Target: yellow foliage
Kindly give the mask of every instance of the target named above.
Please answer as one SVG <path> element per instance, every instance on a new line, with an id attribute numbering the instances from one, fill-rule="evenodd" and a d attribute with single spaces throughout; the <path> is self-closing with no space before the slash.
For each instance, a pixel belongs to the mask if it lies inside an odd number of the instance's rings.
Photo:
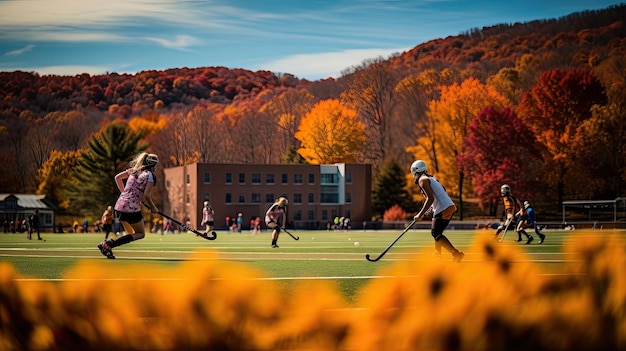
<path id="1" fill-rule="evenodd" d="M 456 83 L 442 87 L 440 99 L 429 101 L 427 114 L 433 121 L 428 134 L 417 140 L 417 146 L 407 149 L 415 153 L 416 158 L 426 153 L 428 154 L 427 162 L 438 165 L 438 170 L 431 170 L 442 179 L 446 179 L 446 187 L 449 194 L 458 193 L 458 184 L 460 177 L 456 157 L 463 154 L 463 137 L 465 137 L 468 126 L 481 110 L 488 106 L 493 106 L 499 109 L 510 105 L 508 99 L 503 96 L 492 86 L 483 84 L 475 78 L 468 78 L 460 84 Z M 469 195 L 470 187 L 465 187 L 465 195 Z"/>
<path id="2" fill-rule="evenodd" d="M 295 136 L 303 145 L 297 152 L 309 163 L 314 164 L 349 163 L 354 163 L 356 159 L 356 152 L 361 150 L 365 142 L 365 125 L 359 121 L 356 111 L 344 106 L 337 99 L 322 100 L 314 106 L 312 110 L 303 117 Z"/>
<path id="3" fill-rule="evenodd" d="M 258 271 L 243 264 L 221 259 L 214 251 L 197 251 L 177 268 L 165 268 L 155 265 L 123 264 L 111 270 L 110 262 L 81 261 L 59 282 L 44 282 L 22 278 L 9 263 L 0 263 L 0 350 L 84 350 L 107 349 L 134 350 L 460 350 L 621 350 L 626 348 L 625 328 L 626 324 L 626 244 L 606 230 L 601 237 L 577 231 L 576 236 L 566 242 L 564 275 L 547 274 L 516 245 L 495 242 L 492 233 L 478 234 L 461 264 L 431 258 L 429 248 L 415 254 L 415 259 L 382 267 L 377 274 L 385 278 L 373 279 L 362 288 L 355 303 L 348 304 L 332 281 L 307 281 L 286 292 Z"/>
<path id="4" fill-rule="evenodd" d="M 165 118 L 161 118 L 155 121 L 140 117 L 133 117 L 128 124 L 131 129 L 136 133 L 140 134 L 143 139 L 161 130 L 166 126 L 167 122 Z"/>

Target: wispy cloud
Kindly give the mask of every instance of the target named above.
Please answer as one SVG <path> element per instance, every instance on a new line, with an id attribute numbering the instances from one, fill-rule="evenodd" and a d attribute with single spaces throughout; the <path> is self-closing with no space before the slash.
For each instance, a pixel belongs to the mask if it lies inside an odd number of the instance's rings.
<path id="1" fill-rule="evenodd" d="M 400 53 L 410 48 L 398 48 L 396 49 L 373 49 L 351 50 L 345 50 L 337 52 L 331 52 L 311 54 L 301 54 L 289 56 L 280 59 L 258 64 L 259 69 L 266 69 L 274 72 L 291 73 L 296 72 L 308 78 L 319 79 L 331 77 L 337 78 L 341 76 L 341 72 L 350 67 L 357 66 L 365 60 L 381 57 L 386 58 L 395 53 Z"/>
<path id="2" fill-rule="evenodd" d="M 92 75 L 99 75 L 112 72 L 133 74 L 137 72 L 125 72 L 115 68 L 113 65 L 109 66 L 100 66 L 78 65 L 50 65 L 52 66 L 29 67 L 0 67 L 0 70 L 5 71 L 13 71 L 36 72 L 41 75 L 65 75 L 72 76 L 85 73 Z"/>
<path id="3" fill-rule="evenodd" d="M 35 46 L 31 44 L 22 48 L 15 50 L 10 51 L 5 53 L 5 55 L 10 56 L 15 56 L 20 55 L 28 51 L 32 50 Z"/>
<path id="4" fill-rule="evenodd" d="M 186 35 L 178 35 L 172 40 L 161 38 L 149 37 L 145 38 L 150 41 L 155 42 L 163 46 L 163 47 L 181 50 L 187 50 L 191 47 L 196 46 L 202 42 L 196 38 L 192 36 Z"/>

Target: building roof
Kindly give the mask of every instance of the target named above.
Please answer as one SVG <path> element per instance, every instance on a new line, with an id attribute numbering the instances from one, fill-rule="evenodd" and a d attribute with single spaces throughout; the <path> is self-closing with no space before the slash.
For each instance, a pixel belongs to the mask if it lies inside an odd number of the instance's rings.
<path id="1" fill-rule="evenodd" d="M 45 195 L 27 194 L 11 194 L 5 193 L 0 195 L 0 201 L 5 201 L 7 197 L 12 196 L 17 197 L 17 205 L 22 208 L 35 209 L 53 209 L 54 207 L 50 202 L 45 199 Z"/>

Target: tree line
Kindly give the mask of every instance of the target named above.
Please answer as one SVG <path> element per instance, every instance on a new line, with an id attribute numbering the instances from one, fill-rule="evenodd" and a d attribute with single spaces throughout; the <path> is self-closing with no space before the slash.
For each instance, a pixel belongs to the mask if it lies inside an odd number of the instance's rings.
<path id="1" fill-rule="evenodd" d="M 220 163 L 299 163 L 359 162 L 372 164 L 376 183 L 389 169 L 404 170 L 402 190 L 386 191 L 375 186 L 374 205 L 377 217 L 396 204 L 409 213 L 420 198 L 408 179 L 408 164 L 417 157 L 429 162 L 432 172 L 445 179 L 450 194 L 462 205 L 467 198 L 476 199 L 483 210 L 491 212 L 501 183 L 510 184 L 517 195 L 548 205 L 556 211 L 563 198 L 614 198 L 622 194 L 626 177 L 625 160 L 624 102 L 626 79 L 623 45 L 615 46 L 615 38 L 623 37 L 623 20 L 609 23 L 600 20 L 625 11 L 621 6 L 575 18 L 577 24 L 595 22 L 597 27 L 560 32 L 545 40 L 542 49 L 523 54 L 516 51 L 504 59 L 492 59 L 487 50 L 477 60 L 459 61 L 474 49 L 475 33 L 442 40 L 465 54 L 442 54 L 448 46 L 426 43 L 409 52 L 386 59 L 373 59 L 346 70 L 341 78 L 307 82 L 288 75 L 277 76 L 265 71 L 255 75 L 247 71 L 212 68 L 147 72 L 125 77 L 100 93 L 105 82 L 117 79 L 122 75 L 60 77 L 29 74 L 23 72 L 1 73 L 0 159 L 7 168 L 0 177 L 1 192 L 37 192 L 47 194 L 66 211 L 98 211 L 115 199 L 113 175 L 125 167 L 132 154 L 147 149 L 160 155 L 163 168 L 195 162 Z M 603 44 L 590 53 L 584 45 L 576 55 L 571 55 L 571 45 L 549 44 L 556 41 L 602 39 Z M 494 36 L 484 41 L 497 47 L 490 51 L 502 55 Z M 186 78 L 162 77 L 185 71 Z M 511 42 L 533 41 L 524 35 Z M 507 28 L 494 33 L 485 35 L 503 36 Z M 47 83 L 35 90 L 39 78 Z M 66 82 L 53 89 L 48 88 L 61 81 Z M 239 79 L 244 72 L 248 79 Z"/>

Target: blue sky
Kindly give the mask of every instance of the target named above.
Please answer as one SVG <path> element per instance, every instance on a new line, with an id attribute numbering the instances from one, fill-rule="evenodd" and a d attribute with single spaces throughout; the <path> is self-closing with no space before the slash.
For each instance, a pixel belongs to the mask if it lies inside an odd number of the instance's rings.
<path id="1" fill-rule="evenodd" d="M 504 23 L 526 22 L 537 19 L 558 18 L 578 11 L 602 9 L 624 1 L 586 0 L 506 0 L 495 1 L 477 0 L 458 1 L 444 0 L 209 0 L 0 0 L 0 71 L 35 71 L 41 74 L 73 75 L 82 73 L 103 74 L 107 72 L 134 73 L 144 70 L 159 70 L 184 67 L 220 66 L 287 73 L 311 80 L 340 76 L 343 69 L 359 65 L 365 60 L 403 52 L 429 40 L 457 35 L 466 30 Z"/>

